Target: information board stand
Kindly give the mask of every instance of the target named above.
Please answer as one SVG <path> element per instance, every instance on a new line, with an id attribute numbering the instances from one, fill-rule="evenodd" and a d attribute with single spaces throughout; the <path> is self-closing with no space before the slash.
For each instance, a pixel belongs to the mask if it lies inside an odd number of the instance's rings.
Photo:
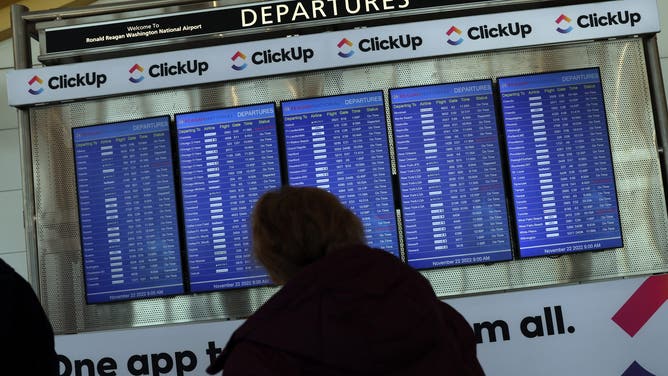
<path id="1" fill-rule="evenodd" d="M 513 341 L 540 337 L 532 325 L 543 324 L 545 338 L 572 338 L 584 347 L 587 317 L 570 301 L 550 299 L 587 290 L 584 296 L 601 297 L 601 287 L 620 286 L 629 295 L 652 275 L 668 273 L 668 216 L 666 207 L 667 113 L 655 36 L 659 29 L 655 0 L 541 2 L 503 0 L 488 8 L 466 2 L 416 5 L 414 1 L 379 2 L 396 8 L 292 22 L 259 15 L 252 26 L 209 35 L 190 28 L 171 35 L 155 21 L 220 12 L 236 17 L 262 11 L 262 4 L 169 2 L 174 7 L 138 9 L 131 5 L 88 8 L 75 12 L 32 12 L 13 6 L 17 68 L 8 74 L 9 102 L 19 108 L 28 254 L 35 282 L 63 349 L 73 340 L 67 334 L 111 336 L 131 343 L 133 328 L 154 326 L 179 332 L 177 323 L 209 328 L 207 321 L 240 319 L 249 316 L 277 290 L 248 254 L 247 215 L 260 192 L 284 184 L 320 186 L 337 194 L 364 220 L 370 244 L 387 249 L 423 273 L 440 298 L 458 298 L 463 312 L 480 333 L 498 324 L 497 341 L 487 340 L 484 349 L 505 343 L 503 320 Z M 154 176 L 175 203 L 167 205 L 155 194 L 141 207 L 142 213 L 143 245 L 151 245 L 150 225 L 162 228 L 162 253 L 165 278 L 144 293 L 118 295 L 108 289 L 93 292 L 96 282 L 126 282 L 126 262 L 111 245 L 107 251 L 110 278 L 94 280 L 96 258 L 86 258 L 87 247 L 98 247 L 86 216 L 96 210 L 115 217 L 114 196 L 87 196 L 88 162 L 112 149 L 89 149 L 85 143 L 144 135 L 109 134 L 80 139 L 90 127 L 165 118 L 172 134 L 151 150 L 146 172 L 146 149 L 124 155 L 144 168 L 127 171 L 127 178 Z M 75 30 L 94 39 L 87 47 L 59 50 L 50 43 L 54 34 Z M 517 308 L 509 317 L 482 317 L 471 308 L 479 301 L 484 306 L 498 298 Z M 40 36 L 42 67 L 31 67 L 27 38 L 30 29 Z M 199 352 L 214 351 L 221 343 L 208 344 L 204 350 L 174 348 L 172 359 L 207 359 Z M 123 237 L 125 222 L 105 227 L 108 245 Z M 143 344 L 120 358 L 163 353 Z M 133 197 L 133 181 L 122 180 L 122 198 Z M 522 307 L 513 303 L 530 297 L 542 302 L 539 307 Z M 583 235 L 596 228 L 592 237 L 564 242 L 564 234 Z M 567 201 L 581 213 L 583 217 L 566 214 Z M 101 158 L 103 186 L 111 171 Z M 546 165 L 567 167 L 557 182 L 557 169 L 548 171 Z M 609 306 L 622 303 L 617 295 L 606 300 Z M 615 369 L 628 369 L 626 360 Z M 563 72 L 581 72 L 574 78 Z"/>

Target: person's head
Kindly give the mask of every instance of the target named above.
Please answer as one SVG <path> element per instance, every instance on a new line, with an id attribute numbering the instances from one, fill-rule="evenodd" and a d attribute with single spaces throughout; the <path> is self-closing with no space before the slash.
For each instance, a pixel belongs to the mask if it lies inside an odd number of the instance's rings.
<path id="1" fill-rule="evenodd" d="M 255 256 L 265 267 L 276 284 L 284 284 L 300 270 L 333 250 L 347 246 L 365 243 L 364 231 L 360 219 L 341 203 L 336 196 L 324 190 L 311 187 L 285 187 L 264 193 L 257 202 L 251 216 L 252 249 Z"/>

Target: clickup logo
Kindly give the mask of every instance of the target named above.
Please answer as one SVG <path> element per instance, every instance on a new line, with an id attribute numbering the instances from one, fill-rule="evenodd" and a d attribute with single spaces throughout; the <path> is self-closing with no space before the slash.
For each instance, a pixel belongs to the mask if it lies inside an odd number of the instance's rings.
<path id="1" fill-rule="evenodd" d="M 45 89 L 41 86 L 44 82 L 39 76 L 35 75 L 28 82 L 30 88 L 29 88 L 28 92 L 33 95 L 37 95 L 41 94 L 44 90 Z"/>
<path id="2" fill-rule="evenodd" d="M 353 48 L 352 50 L 353 44 L 353 42 L 352 42 L 346 38 L 343 38 L 337 45 L 337 46 L 340 50 L 338 53 L 339 56 L 343 58 L 348 58 L 354 55 L 355 52 Z M 343 51 L 349 48 L 349 52 L 345 52 Z M 343 47 L 346 46 L 348 47 Z"/>
<path id="3" fill-rule="evenodd" d="M 50 77 L 45 81 L 40 77 L 36 75 L 31 78 L 28 82 L 29 88 L 28 92 L 33 95 L 39 95 L 45 90 L 42 86 L 45 82 L 51 90 L 72 89 L 87 86 L 95 86 L 99 88 L 107 82 L 107 75 L 94 72 L 86 72 L 88 73 L 64 74 Z"/>
<path id="4" fill-rule="evenodd" d="M 241 71 L 247 68 L 248 64 L 247 65 L 246 60 L 247 56 L 240 51 L 237 51 L 233 56 L 231 59 L 235 64 L 232 65 L 232 68 L 237 71 Z M 241 59 L 241 65 L 237 65 L 237 60 L 238 60 Z"/>
<path id="5" fill-rule="evenodd" d="M 570 23 L 572 20 L 567 15 L 561 14 L 555 21 L 558 25 L 557 29 L 556 30 L 560 33 L 565 34 L 569 33 L 574 30 Z"/>
<path id="6" fill-rule="evenodd" d="M 631 337 L 635 337 L 650 321 L 650 320 L 668 300 L 668 275 L 661 275 L 659 276 L 653 276 L 644 281 L 641 285 L 614 315 L 611 319 Z M 644 368 L 635 360 L 621 376 L 633 375 L 654 376 Z"/>
<path id="7" fill-rule="evenodd" d="M 463 37 L 461 37 L 462 32 L 463 31 L 456 27 L 457 26 L 453 26 L 445 33 L 448 37 L 447 43 L 451 45 L 456 46 L 460 44 L 464 41 Z"/>
<path id="8" fill-rule="evenodd" d="M 143 76 L 144 69 L 141 65 L 137 64 L 135 64 L 130 68 L 129 72 L 131 75 L 129 79 L 132 83 L 138 83 L 144 80 L 144 74 Z"/>

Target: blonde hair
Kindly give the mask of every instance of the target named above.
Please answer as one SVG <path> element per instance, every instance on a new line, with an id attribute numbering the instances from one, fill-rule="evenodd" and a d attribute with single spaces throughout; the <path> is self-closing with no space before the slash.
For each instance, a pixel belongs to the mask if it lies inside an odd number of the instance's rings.
<path id="1" fill-rule="evenodd" d="M 264 193 L 257 202 L 251 216 L 252 248 L 254 255 L 266 268 L 275 283 L 284 284 L 303 268 L 324 256 L 333 250 L 347 246 L 365 243 L 364 231 L 360 219 L 341 203 L 336 196 L 324 190 L 311 187 L 284 187 Z"/>

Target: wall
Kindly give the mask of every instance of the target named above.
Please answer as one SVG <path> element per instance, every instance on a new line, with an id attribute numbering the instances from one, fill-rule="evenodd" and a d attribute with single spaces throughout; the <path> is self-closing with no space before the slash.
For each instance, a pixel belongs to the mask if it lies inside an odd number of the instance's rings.
<path id="1" fill-rule="evenodd" d="M 21 176 L 19 155 L 19 140 L 16 110 L 7 105 L 6 72 L 14 67 L 11 40 L 0 42 L 0 177 L 0 239 L 0 257 L 25 277 L 28 278 L 27 255 L 23 230 Z M 662 69 L 664 73 L 664 84 L 668 89 L 668 36 L 667 31 L 658 37 Z M 657 0 L 660 12 L 661 25 L 668 25 L 668 0 Z M 37 55 L 37 44 L 33 43 L 33 56 Z M 97 3 L 110 2 L 108 1 L 101 1 Z"/>

